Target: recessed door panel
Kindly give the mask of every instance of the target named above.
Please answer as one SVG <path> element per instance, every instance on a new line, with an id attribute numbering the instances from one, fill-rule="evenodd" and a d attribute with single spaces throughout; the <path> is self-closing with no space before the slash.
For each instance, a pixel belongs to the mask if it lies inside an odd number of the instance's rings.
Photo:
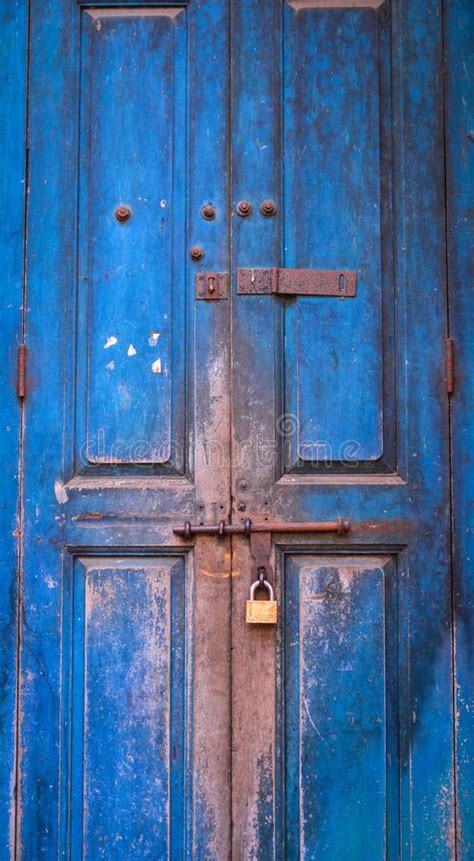
<path id="1" fill-rule="evenodd" d="M 357 293 L 353 299 L 301 298 L 285 303 L 283 360 L 285 371 L 284 412 L 293 414 L 295 422 L 287 468 L 321 463 L 368 462 L 380 460 L 384 450 L 382 306 L 384 286 L 393 298 L 393 286 L 383 270 L 390 259 L 391 236 L 388 228 L 382 235 L 383 220 L 390 211 L 388 176 L 382 175 L 387 154 L 382 149 L 384 126 L 390 116 L 390 45 L 385 11 L 368 8 L 320 8 L 311 3 L 303 7 L 284 4 L 282 76 L 283 120 L 282 151 L 284 162 L 284 265 L 290 267 L 351 270 L 357 272 Z"/>
<path id="2" fill-rule="evenodd" d="M 183 9 L 156 8 L 146 10 L 83 10 L 80 132 L 79 257 L 78 384 L 77 411 L 81 460 L 92 465 L 170 464 L 182 470 L 184 446 L 184 359 L 186 338 L 185 309 L 186 264 L 183 227 L 186 208 L 185 132 L 187 111 L 186 50 L 187 12 Z"/>
<path id="3" fill-rule="evenodd" d="M 70 819 L 71 858 L 98 857 L 121 859 L 133 857 L 166 857 L 181 854 L 184 841 L 184 805 L 183 790 L 186 741 L 184 719 L 186 691 L 185 654 L 189 651 L 191 632 L 186 622 L 186 597 L 191 592 L 186 585 L 183 559 L 166 557 L 114 558 L 79 558 L 74 567 L 74 579 L 67 594 L 65 639 L 71 647 L 64 668 L 64 691 L 71 691 L 69 703 L 65 702 L 66 725 L 71 726 L 70 773 L 67 788 L 64 815 Z M 174 825 L 172 831 L 168 828 L 171 815 Z"/>
<path id="4" fill-rule="evenodd" d="M 284 750 L 286 843 L 291 857 L 298 857 L 298 853 L 323 859 L 344 858 L 383 858 L 397 847 L 398 747 L 397 702 L 399 681 L 397 667 L 397 596 L 396 565 L 387 557 L 322 557 L 306 555 L 286 557 L 284 579 L 285 609 L 284 682 Z"/>

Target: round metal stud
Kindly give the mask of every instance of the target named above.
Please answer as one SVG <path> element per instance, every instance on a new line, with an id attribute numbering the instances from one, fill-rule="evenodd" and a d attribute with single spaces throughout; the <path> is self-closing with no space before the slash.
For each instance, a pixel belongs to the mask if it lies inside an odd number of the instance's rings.
<path id="1" fill-rule="evenodd" d="M 202 217 L 206 220 L 210 221 L 215 219 L 216 215 L 216 208 L 210 203 L 203 206 L 201 210 Z"/>
<path id="2" fill-rule="evenodd" d="M 277 211 L 277 207 L 275 202 L 271 199 L 267 199 L 262 202 L 260 206 L 260 210 L 262 214 L 268 217 L 275 215 Z"/>
<path id="3" fill-rule="evenodd" d="M 126 205 L 119 205 L 115 211 L 115 215 L 116 219 L 120 222 L 125 222 L 129 220 L 132 215 L 132 211 L 130 207 Z"/>
<path id="4" fill-rule="evenodd" d="M 190 256 L 192 260 L 197 261 L 201 260 L 204 258 L 205 254 L 204 249 L 200 246 L 196 245 L 191 247 L 190 252 Z"/>
<path id="5" fill-rule="evenodd" d="M 247 217 L 251 214 L 252 210 L 251 204 L 247 201 L 243 200 L 238 203 L 236 207 L 236 211 L 239 216 L 243 217 Z"/>

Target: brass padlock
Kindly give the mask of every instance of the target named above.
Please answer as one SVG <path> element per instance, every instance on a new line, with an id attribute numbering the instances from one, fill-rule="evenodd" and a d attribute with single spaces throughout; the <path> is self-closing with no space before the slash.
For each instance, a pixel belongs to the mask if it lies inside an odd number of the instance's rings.
<path id="1" fill-rule="evenodd" d="M 274 599 L 274 593 L 273 588 L 269 582 L 265 579 L 256 581 L 251 585 L 250 594 L 250 599 L 246 604 L 246 622 L 250 624 L 277 624 L 277 603 Z M 269 600 L 256 600 L 255 597 L 256 590 L 261 586 L 267 590 L 269 596 Z"/>

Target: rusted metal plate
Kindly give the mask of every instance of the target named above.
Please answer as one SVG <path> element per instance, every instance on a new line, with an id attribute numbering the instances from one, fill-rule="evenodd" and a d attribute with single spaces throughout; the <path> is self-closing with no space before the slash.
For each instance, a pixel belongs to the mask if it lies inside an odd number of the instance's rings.
<path id="1" fill-rule="evenodd" d="M 272 267 L 274 268 L 239 269 L 237 290 L 238 294 L 263 294 L 292 295 L 346 297 L 354 297 L 356 293 L 357 274 L 353 271 L 340 270 L 289 269 Z"/>
<path id="2" fill-rule="evenodd" d="M 227 273 L 203 272 L 196 274 L 196 299 L 213 300 L 218 300 L 227 299 L 228 291 L 227 285 L 228 279 Z"/>

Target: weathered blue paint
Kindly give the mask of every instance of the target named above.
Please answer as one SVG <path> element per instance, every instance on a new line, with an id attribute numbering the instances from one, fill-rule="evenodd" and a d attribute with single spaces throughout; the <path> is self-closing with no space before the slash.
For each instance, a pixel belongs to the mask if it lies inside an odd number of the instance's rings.
<path id="1" fill-rule="evenodd" d="M 375 859 L 398 857 L 399 828 L 398 811 L 398 671 L 396 663 L 398 622 L 396 565 L 389 557 L 365 556 L 315 559 L 307 554 L 287 558 L 285 599 L 286 613 L 286 696 L 285 744 L 288 767 L 286 778 L 287 815 L 286 844 L 288 857 L 299 857 L 300 850 L 323 860 L 344 857 Z"/>
<path id="2" fill-rule="evenodd" d="M 187 14 L 181 9 L 162 8 L 150 16 L 107 16 L 96 10 L 85 10 L 82 21 L 80 198 L 79 203 L 79 275 L 78 424 L 78 454 L 91 463 L 155 464 L 172 462 L 171 442 L 182 452 L 184 448 L 184 332 L 185 236 L 184 231 L 186 200 L 185 176 L 186 110 L 186 48 Z M 114 215 L 118 204 L 126 204 L 133 210 L 130 220 L 121 224 Z"/>
<path id="3" fill-rule="evenodd" d="M 0 731 L 0 856 L 3 860 L 13 856 L 15 837 L 14 791 L 15 787 L 15 721 L 18 594 L 17 562 L 19 528 L 19 472 L 20 408 L 16 393 L 17 346 L 22 337 L 21 315 L 22 298 L 24 226 L 26 119 L 27 3 L 4 0 L 0 4 L 0 119 L 2 131 L 0 142 L 0 199 L 1 203 L 2 295 L 1 329 L 2 333 L 2 361 L 0 369 L 0 386 L 2 394 L 0 441 L 2 464 L 2 490 L 0 508 Z"/>
<path id="4" fill-rule="evenodd" d="M 313 461 L 378 461 L 383 453 L 384 406 L 382 402 L 382 257 L 390 257 L 391 236 L 382 231 L 383 186 L 380 131 L 390 112 L 389 93 L 384 86 L 387 75 L 383 67 L 390 64 L 390 51 L 384 31 L 379 38 L 381 16 L 372 9 L 309 9 L 297 11 L 284 3 L 282 103 L 283 107 L 282 157 L 284 162 L 283 217 L 285 228 L 285 266 L 292 267 L 357 270 L 357 302 L 315 302 L 310 297 L 290 303 L 284 316 L 287 343 L 285 369 L 286 411 L 298 416 L 298 433 L 293 434 L 290 466 Z M 324 373 L 314 374 L 316 368 L 324 369 Z"/>
<path id="5" fill-rule="evenodd" d="M 244 664 L 234 696 L 245 696 L 245 674 L 258 699 L 258 666 L 267 692 L 267 676 L 276 671 L 278 702 L 275 736 L 267 731 L 274 717 L 262 699 L 236 710 L 234 747 L 240 782 L 234 781 L 234 806 L 251 805 L 237 820 L 247 833 L 234 841 L 252 858 L 307 857 L 364 859 L 386 857 L 450 860 L 454 857 L 454 798 L 448 448 L 448 400 L 444 387 L 444 339 L 447 332 L 444 205 L 441 2 L 410 0 L 326 8 L 319 0 L 267 4 L 244 0 L 235 14 L 234 39 L 247 47 L 235 55 L 233 201 L 247 197 L 254 207 L 252 217 L 234 221 L 235 266 L 345 267 L 357 270 L 360 287 L 354 300 L 233 296 L 234 451 L 245 452 L 234 472 L 235 501 L 244 500 L 249 517 L 285 521 L 351 519 L 350 535 L 277 541 L 278 585 L 283 609 L 275 651 L 276 670 L 259 656 L 264 635 L 235 626 L 234 656 Z M 269 760 L 245 754 L 250 721 L 262 729 L 261 748 Z M 262 27 L 271 19 L 270 9 L 284 18 L 267 52 Z M 268 760 L 274 789 L 263 801 L 259 793 L 261 763 Z M 275 197 L 280 211 L 274 219 L 264 219 L 257 210 L 262 197 Z M 247 583 L 241 553 L 234 587 L 242 601 Z M 339 597 L 323 597 L 326 572 L 332 571 Z M 268 838 L 269 809 L 274 818 L 272 844 Z"/>
<path id="6" fill-rule="evenodd" d="M 114 559 L 88 557 L 76 561 L 69 597 L 72 606 L 64 605 L 65 625 L 72 625 L 72 634 L 64 631 L 70 642 L 72 661 L 65 674 L 64 691 L 69 692 L 70 702 L 64 701 L 64 715 L 72 714 L 72 772 L 69 848 L 63 847 L 63 854 L 74 859 L 104 855 L 119 859 L 134 857 L 183 857 L 184 817 L 182 784 L 184 745 L 184 654 L 189 647 L 185 627 L 185 584 L 183 560 L 161 557 Z"/>
<path id="7" fill-rule="evenodd" d="M 192 551 L 172 534 L 172 525 L 187 519 L 229 516 L 228 304 L 213 308 L 194 301 L 194 273 L 187 249 L 200 240 L 206 244 L 206 266 L 217 271 L 228 270 L 228 72 L 219 77 L 220 57 L 228 57 L 227 3 L 85 3 L 32 0 L 30 52 L 30 144 L 26 333 L 31 359 L 25 423 L 25 501 L 21 729 L 19 858 L 226 858 L 229 853 L 229 799 L 229 555 L 227 543 Z M 199 209 L 210 200 L 217 206 L 217 221 L 204 223 Z M 120 224 L 113 214 L 120 203 L 132 207 L 132 220 Z M 209 470 L 207 442 L 215 444 L 219 457 Z"/>
<path id="8" fill-rule="evenodd" d="M 472 286 L 474 282 L 473 235 L 474 162 L 474 5 L 468 0 L 450 0 L 445 5 L 447 185 L 448 273 L 450 320 L 450 333 L 454 340 L 455 358 L 455 390 L 451 400 L 452 409 L 453 546 L 456 713 L 458 842 L 458 861 L 467 861 L 474 856 L 474 533 L 473 525 L 474 477 L 472 443 L 474 436 L 473 400 L 474 396 L 474 360 L 472 347 L 474 327 L 474 308 L 472 300 Z"/>
<path id="9" fill-rule="evenodd" d="M 325 8 L 320 0 L 193 0 L 172 5 L 161 2 L 31 0 L 30 79 L 30 146 L 26 334 L 31 359 L 25 417 L 24 566 L 18 857 L 25 858 L 328 858 L 451 861 L 455 856 L 447 401 L 443 378 L 443 343 L 447 328 L 441 0 L 398 0 Z M 200 538 L 194 547 L 173 537 L 173 524 L 241 516 L 305 521 L 350 518 L 350 535 L 283 538 L 276 548 L 275 575 L 281 610 L 278 634 L 246 628 L 243 619 L 250 562 L 246 537 L 233 544 Z M 235 268 L 273 266 L 357 269 L 359 290 L 354 300 L 236 296 Z M 459 843 L 463 861 L 472 849 L 467 814 L 467 710 L 460 692 Z M 194 302 L 194 274 L 202 270 L 232 272 L 229 302 Z M 457 50 L 462 0 L 454 0 L 447 13 L 447 50 Z M 460 616 L 458 681 L 467 689 L 470 645 Z M 458 225 L 464 179 L 450 171 L 451 225 Z M 18 273 L 22 207 L 19 196 L 10 274 Z M 460 320 L 468 317 L 463 291 L 457 289 L 452 307 Z M 458 608 L 469 607 L 468 578 L 459 578 Z M 453 250 L 450 262 L 455 283 L 468 277 Z M 277 215 L 267 219 L 258 208 L 267 197 L 277 201 Z M 132 219 L 120 224 L 113 214 L 120 203 L 132 207 Z M 200 208 L 210 201 L 218 210 L 215 222 L 202 220 Z M 239 219 L 234 204 L 250 199 L 253 215 Z M 462 103 L 451 100 L 447 120 L 458 124 Z M 202 264 L 190 263 L 189 246 L 205 248 Z M 13 712 L 10 685 L 6 701 L 10 750 Z M 23 155 L 19 146 L 10 177 L 20 177 Z M 457 88 L 461 67 L 454 65 L 447 93 Z M 447 164 L 464 163 L 453 142 Z M 24 40 L 23 6 L 13 31 Z M 9 660 L 14 640 L 8 603 Z M 5 763 L 11 798 L 12 757 Z M 455 478 L 455 493 L 465 493 L 464 479 Z M 18 310 L 8 332 L 18 333 Z"/>

